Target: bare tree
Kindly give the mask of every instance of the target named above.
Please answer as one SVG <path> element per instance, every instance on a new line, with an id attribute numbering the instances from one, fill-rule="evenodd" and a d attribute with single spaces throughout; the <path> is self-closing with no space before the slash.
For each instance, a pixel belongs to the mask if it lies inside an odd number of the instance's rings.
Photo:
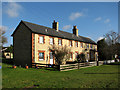
<path id="1" fill-rule="evenodd" d="M 6 31 L 4 30 L 7 30 L 3 27 L 0 27 L 0 47 L 2 47 L 6 42 L 7 44 L 7 38 L 5 36 Z"/>
<path id="2" fill-rule="evenodd" d="M 107 45 L 104 49 L 108 58 L 110 57 L 110 59 L 113 59 L 115 54 L 117 53 L 118 49 L 116 46 L 117 42 L 118 43 L 120 42 L 118 41 L 120 37 L 120 36 L 117 32 L 111 31 L 109 32 L 108 33 L 104 35 L 105 39 L 106 42 L 108 46 Z"/>
<path id="3" fill-rule="evenodd" d="M 117 32 L 111 31 L 104 35 L 104 36 L 106 39 L 107 44 L 110 45 L 117 43 L 118 43 L 118 38 L 119 40 L 120 36 Z"/>
<path id="4" fill-rule="evenodd" d="M 70 54 L 69 54 L 71 50 L 65 45 L 66 46 L 64 46 L 59 47 L 58 45 L 58 47 L 54 45 L 48 49 L 51 50 L 53 54 L 53 56 L 55 56 L 56 65 L 57 63 L 59 65 L 68 60 L 69 60 L 70 56 Z"/>

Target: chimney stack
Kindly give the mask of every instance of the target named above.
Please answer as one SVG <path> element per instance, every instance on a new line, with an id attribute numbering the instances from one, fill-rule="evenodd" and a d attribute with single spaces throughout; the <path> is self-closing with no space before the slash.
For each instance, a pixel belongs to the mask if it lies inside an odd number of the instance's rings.
<path id="1" fill-rule="evenodd" d="M 77 37 L 78 35 L 78 31 L 77 26 L 73 26 L 73 35 L 74 33 Z"/>
<path id="2" fill-rule="evenodd" d="M 52 28 L 56 30 L 57 32 L 58 30 L 58 24 L 60 23 L 56 22 L 55 23 L 55 19 L 54 22 L 52 24 Z"/>

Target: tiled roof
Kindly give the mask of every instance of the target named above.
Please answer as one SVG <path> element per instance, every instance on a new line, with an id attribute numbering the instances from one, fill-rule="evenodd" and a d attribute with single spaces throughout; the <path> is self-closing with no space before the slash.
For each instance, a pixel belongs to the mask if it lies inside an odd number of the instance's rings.
<path id="1" fill-rule="evenodd" d="M 81 36 L 77 36 L 71 33 L 62 31 L 60 30 L 57 31 L 54 29 L 47 27 L 32 23 L 24 21 L 22 21 L 32 32 L 42 34 L 51 36 L 58 37 L 71 40 L 74 40 L 87 43 L 96 44 L 94 41 L 89 38 L 88 38 Z"/>

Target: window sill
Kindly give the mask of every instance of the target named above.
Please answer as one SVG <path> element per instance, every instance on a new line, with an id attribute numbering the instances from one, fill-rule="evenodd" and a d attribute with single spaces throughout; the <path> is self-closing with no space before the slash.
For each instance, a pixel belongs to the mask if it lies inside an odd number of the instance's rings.
<path id="1" fill-rule="evenodd" d="M 43 43 L 38 43 L 41 44 L 45 44 Z"/>
<path id="2" fill-rule="evenodd" d="M 44 59 L 39 59 L 39 61 L 44 61 Z"/>

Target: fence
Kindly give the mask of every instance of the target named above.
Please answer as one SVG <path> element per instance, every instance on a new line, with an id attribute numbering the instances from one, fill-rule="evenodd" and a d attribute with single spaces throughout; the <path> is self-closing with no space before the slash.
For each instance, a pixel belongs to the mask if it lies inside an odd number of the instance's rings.
<path id="1" fill-rule="evenodd" d="M 63 71 L 76 69 L 78 68 L 78 64 L 67 64 L 65 65 L 60 65 L 60 71 Z"/>
<path id="2" fill-rule="evenodd" d="M 60 71 L 66 71 L 70 70 L 83 68 L 87 67 L 96 66 L 96 62 L 87 62 L 85 63 L 80 63 L 72 64 L 60 65 Z"/>
<path id="3" fill-rule="evenodd" d="M 40 68 L 44 68 L 48 70 L 59 70 L 60 72 L 59 68 L 60 70 L 60 65 L 51 64 L 53 65 L 49 64 L 45 64 L 37 63 L 32 63 L 32 67 L 35 68 L 39 69 Z"/>
<path id="4" fill-rule="evenodd" d="M 35 63 L 32 64 L 32 67 L 37 68 L 44 68 L 48 70 L 52 70 L 65 71 L 77 69 L 88 67 L 96 66 L 97 64 L 97 63 L 95 60 L 94 62 L 90 62 L 80 63 L 71 64 L 59 65 L 52 64 L 51 66 L 51 64 L 47 64 Z M 99 61 L 99 65 L 102 65 L 103 63 L 103 61 Z"/>
<path id="5" fill-rule="evenodd" d="M 104 61 L 99 61 L 99 65 L 103 65 L 104 63 Z"/>

